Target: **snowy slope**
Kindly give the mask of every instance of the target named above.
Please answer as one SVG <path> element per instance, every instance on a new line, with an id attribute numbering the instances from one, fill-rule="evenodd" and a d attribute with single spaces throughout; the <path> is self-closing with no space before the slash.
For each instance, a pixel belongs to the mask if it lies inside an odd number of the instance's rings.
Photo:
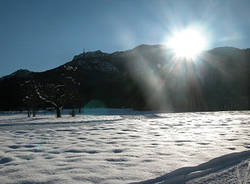
<path id="1" fill-rule="evenodd" d="M 250 184 L 250 151 L 245 151 L 238 153 L 234 153 L 226 155 L 213 159 L 206 163 L 201 164 L 195 167 L 185 167 L 159 177 L 150 180 L 138 182 L 132 184 L 165 184 L 163 183 L 172 184 L 179 184 L 183 183 L 188 184 L 243 184 Z"/>
<path id="2" fill-rule="evenodd" d="M 250 111 L 215 112 L 201 113 L 163 113 L 124 111 L 107 111 L 99 113 L 89 113 L 85 111 L 86 115 L 79 115 L 74 118 L 67 115 L 60 119 L 56 119 L 54 115 L 46 114 L 40 114 L 35 118 L 28 119 L 25 114 L 0 114 L 0 183 L 15 184 L 33 183 L 37 184 L 50 183 L 78 183 L 91 184 L 96 183 L 107 184 L 139 182 L 145 180 L 155 178 L 183 167 L 192 167 L 208 161 L 214 158 L 227 154 L 249 150 L 250 146 Z M 201 177 L 194 182 L 206 183 Z M 243 166 L 239 165 L 239 168 L 245 168 Z"/>

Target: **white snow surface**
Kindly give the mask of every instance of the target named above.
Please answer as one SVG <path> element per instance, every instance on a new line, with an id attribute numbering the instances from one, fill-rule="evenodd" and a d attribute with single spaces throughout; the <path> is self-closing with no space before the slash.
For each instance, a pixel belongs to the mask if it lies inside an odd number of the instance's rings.
<path id="1" fill-rule="evenodd" d="M 181 168 L 161 176 L 156 178 L 140 182 L 132 183 L 130 184 L 190 184 L 250 184 L 250 149 L 249 151 L 245 151 L 237 153 L 233 153 L 221 156 L 211 160 L 207 162 L 194 167 L 187 167 Z"/>
<path id="2" fill-rule="evenodd" d="M 73 117 L 66 114 L 61 118 L 55 118 L 54 114 L 39 113 L 36 118 L 27 118 L 26 113 L 0 113 L 0 183 L 7 184 L 52 184 L 56 183 L 65 184 L 76 183 L 91 184 L 95 183 L 106 184 L 129 183 L 152 179 L 174 171 L 179 168 L 196 166 L 217 157 L 227 154 L 246 151 L 250 149 L 250 111 L 236 111 L 180 113 L 137 112 L 132 110 L 101 109 L 97 110 L 85 110 L 84 114 Z M 242 168 L 249 171 L 249 158 L 227 169 L 228 173 L 237 167 L 238 176 L 242 175 Z M 194 183 L 206 183 L 204 177 L 189 182 Z M 247 184 L 245 174 L 238 183 Z M 210 174 L 207 181 L 211 181 L 214 176 Z M 215 172 L 219 174 L 225 171 Z"/>

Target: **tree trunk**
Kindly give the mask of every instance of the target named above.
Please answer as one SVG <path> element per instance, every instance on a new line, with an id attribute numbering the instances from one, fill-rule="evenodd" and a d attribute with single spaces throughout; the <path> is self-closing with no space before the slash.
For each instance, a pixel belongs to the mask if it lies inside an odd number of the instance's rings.
<path id="1" fill-rule="evenodd" d="M 34 110 L 32 110 L 32 116 L 35 117 L 36 117 L 36 111 Z"/>
<path id="2" fill-rule="evenodd" d="M 72 112 L 71 113 L 72 117 L 75 117 L 75 110 L 76 109 L 72 108 Z"/>
<path id="3" fill-rule="evenodd" d="M 28 117 L 32 116 L 31 115 L 31 113 L 29 109 L 27 112 L 28 113 Z"/>
<path id="4" fill-rule="evenodd" d="M 61 117 L 61 109 L 63 108 L 59 107 L 56 107 L 56 117 L 59 118 Z"/>

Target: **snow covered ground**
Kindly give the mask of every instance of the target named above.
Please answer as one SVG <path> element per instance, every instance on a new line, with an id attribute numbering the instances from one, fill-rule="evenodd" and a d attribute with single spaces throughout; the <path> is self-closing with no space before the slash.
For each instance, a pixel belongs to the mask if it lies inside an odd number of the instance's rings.
<path id="1" fill-rule="evenodd" d="M 207 162 L 194 167 L 187 167 L 181 168 L 161 176 L 156 178 L 145 181 L 133 183 L 134 184 L 175 184 L 250 184 L 250 149 L 249 151 L 245 151 L 237 153 L 233 153 L 221 156 L 211 160 Z"/>
<path id="2" fill-rule="evenodd" d="M 85 115 L 77 115 L 74 119 L 67 114 L 57 120 L 54 115 L 41 113 L 34 118 L 27 118 L 25 113 L 0 113 L 0 183 L 15 184 L 31 184 L 78 183 L 91 184 L 95 183 L 110 184 L 137 182 L 158 177 L 171 172 L 176 173 L 176 169 L 198 165 L 222 155 L 250 150 L 250 111 L 179 113 L 166 113 L 138 112 L 127 110 L 117 110 L 104 109 L 97 111 L 85 111 Z M 249 170 L 249 154 L 245 159 L 226 168 L 227 173 L 233 170 L 236 175 L 242 176 L 238 183 L 247 184 L 244 180 Z M 211 177 L 215 179 L 219 174 L 223 174 L 225 169 L 214 174 L 209 173 L 206 177 L 190 180 L 191 183 L 206 183 L 206 181 L 212 181 Z M 191 169 L 192 174 L 200 172 L 201 166 L 195 170 Z"/>

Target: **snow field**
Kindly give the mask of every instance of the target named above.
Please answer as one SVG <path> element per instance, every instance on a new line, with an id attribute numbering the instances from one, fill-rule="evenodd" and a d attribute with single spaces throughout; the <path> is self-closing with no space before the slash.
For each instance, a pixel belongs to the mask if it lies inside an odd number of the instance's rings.
<path id="1" fill-rule="evenodd" d="M 101 115 L 102 113 L 95 115 L 79 115 L 74 118 L 66 115 L 62 118 L 56 119 L 54 115 L 47 114 L 39 115 L 35 118 L 27 118 L 25 114 L 1 114 L 0 119 L 0 183 L 15 184 L 34 183 L 32 184 L 52 183 L 78 183 L 91 184 L 95 183 L 106 184 L 129 183 L 154 178 L 182 167 L 198 165 L 211 159 L 225 154 L 242 151 L 249 150 L 250 146 L 250 111 L 245 111 L 190 113 L 164 113 L 142 112 L 138 113 L 125 111 L 117 113 L 115 111 L 109 115 Z"/>

